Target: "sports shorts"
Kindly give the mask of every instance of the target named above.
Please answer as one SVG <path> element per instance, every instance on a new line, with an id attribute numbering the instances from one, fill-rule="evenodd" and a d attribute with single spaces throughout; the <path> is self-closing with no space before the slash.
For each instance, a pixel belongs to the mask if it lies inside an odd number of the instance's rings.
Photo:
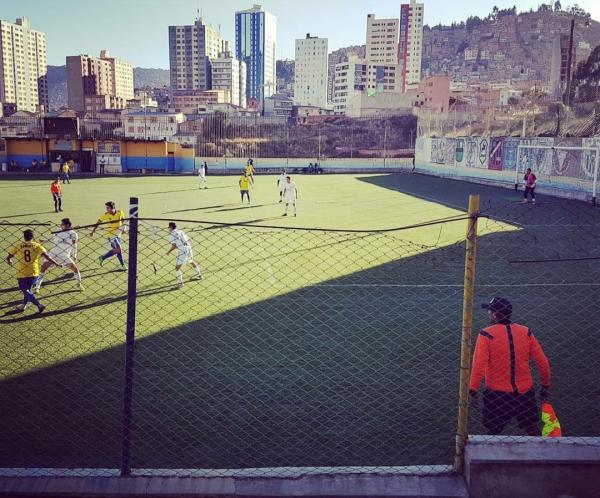
<path id="1" fill-rule="evenodd" d="M 193 260 L 193 252 L 191 247 L 190 246 L 187 250 L 185 249 L 180 249 L 177 254 L 176 259 L 176 265 L 178 266 L 191 263 Z"/>
<path id="2" fill-rule="evenodd" d="M 69 252 L 64 251 L 56 248 L 53 248 L 48 252 L 49 256 L 57 262 L 62 267 L 64 267 L 68 264 L 75 264 Z"/>
<path id="3" fill-rule="evenodd" d="M 122 240 L 119 236 L 109 237 L 109 245 L 111 249 L 122 248 Z"/>

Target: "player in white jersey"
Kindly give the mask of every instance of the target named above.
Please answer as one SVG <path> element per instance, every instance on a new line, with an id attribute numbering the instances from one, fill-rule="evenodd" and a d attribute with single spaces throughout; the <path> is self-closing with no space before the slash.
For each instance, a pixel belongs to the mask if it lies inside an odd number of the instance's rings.
<path id="1" fill-rule="evenodd" d="M 277 181 L 277 186 L 278 184 L 280 198 L 279 203 L 282 203 L 283 199 L 283 195 L 285 190 L 286 180 L 286 172 L 287 171 L 283 170 L 280 175 Z"/>
<path id="2" fill-rule="evenodd" d="M 202 189 L 207 189 L 206 172 L 206 164 L 205 162 L 200 164 L 199 173 L 199 188 Z"/>
<path id="3" fill-rule="evenodd" d="M 297 192 L 298 192 L 296 184 L 292 180 L 290 176 L 286 176 L 286 181 L 284 191 L 285 202 L 286 202 L 285 212 L 282 216 L 287 216 L 288 207 L 289 207 L 290 202 L 293 206 L 294 210 L 294 216 L 297 216 L 296 204 L 297 198 Z"/>
<path id="4" fill-rule="evenodd" d="M 81 281 L 81 275 L 76 263 L 77 259 L 78 237 L 77 233 L 72 228 L 72 224 L 69 218 L 65 218 L 61 220 L 60 231 L 54 233 L 52 239 L 53 246 L 49 253 L 52 259 L 62 267 L 71 270 L 80 290 L 84 290 Z M 46 274 L 55 264 L 49 261 L 45 261 L 40 270 L 40 274 L 36 282 L 35 291 L 39 291 Z"/>
<path id="5" fill-rule="evenodd" d="M 167 255 L 176 250 L 177 250 L 176 263 L 176 268 L 175 266 L 178 288 L 183 288 L 183 273 L 180 268 L 185 264 L 190 264 L 196 271 L 198 280 L 203 278 L 199 265 L 194 259 L 192 250 L 191 241 L 184 231 L 178 230 L 175 222 L 169 222 L 168 227 L 170 234 L 171 247 L 167 253 Z"/>

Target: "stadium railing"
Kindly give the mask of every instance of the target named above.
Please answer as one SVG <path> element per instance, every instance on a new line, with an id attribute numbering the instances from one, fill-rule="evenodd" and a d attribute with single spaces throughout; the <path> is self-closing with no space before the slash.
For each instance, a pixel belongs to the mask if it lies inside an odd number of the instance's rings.
<path id="1" fill-rule="evenodd" d="M 530 327 L 549 359 L 552 371 L 551 398 L 565 435 L 581 438 L 599 435 L 594 416 L 598 401 L 598 288 L 600 280 L 599 212 L 572 201 L 541 201 L 541 205 L 518 206 L 510 201 L 486 202 L 472 212 L 411 227 L 368 231 L 305 229 L 266 225 L 270 220 L 249 224 L 231 224 L 191 220 L 137 219 L 131 210 L 128 233 L 123 235 L 128 271 L 122 272 L 114 256 L 100 266 L 97 257 L 109 251 L 105 236 L 89 237 L 89 227 L 76 227 L 80 237 L 78 260 L 86 291 L 80 293 L 65 271 L 54 267 L 45 279 L 38 297 L 48 308 L 42 315 L 10 311 L 21 299 L 12 271 L 2 272 L 3 294 L 0 343 L 2 361 L 0 463 L 3 473 L 38 475 L 67 472 L 83 475 L 286 476 L 307 473 L 365 472 L 422 474 L 459 471 L 465 434 L 487 434 L 480 411 L 467 400 L 471 348 L 488 319 L 480 304 L 498 295 L 513 302 L 513 319 Z M 167 225 L 170 220 L 188 235 L 205 279 L 196 280 L 190 266 L 184 267 L 184 287 L 178 289 L 174 254 L 165 255 L 171 244 Z M 50 239 L 57 228 L 45 223 L 1 223 L 0 238 L 5 251 L 22 238 L 22 229 L 34 228 L 38 239 Z M 517 438 L 527 433 L 513 421 L 502 431 Z M 471 315 L 473 341 L 461 340 L 461 329 L 470 328 L 464 314 Z M 472 264 L 470 279 L 465 279 L 465 253 Z M 465 232 L 476 249 L 465 252 Z M 470 286 L 474 294 L 466 300 L 465 289 Z"/>

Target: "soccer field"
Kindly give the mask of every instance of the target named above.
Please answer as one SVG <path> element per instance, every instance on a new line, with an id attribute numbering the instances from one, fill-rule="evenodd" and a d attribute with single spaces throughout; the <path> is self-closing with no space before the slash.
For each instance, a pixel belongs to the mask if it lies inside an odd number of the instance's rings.
<path id="1" fill-rule="evenodd" d="M 584 398 L 565 417 L 574 435 L 593 435 L 585 410 L 598 402 L 598 374 L 590 371 L 596 335 L 598 267 L 592 262 L 537 267 L 508 264 L 513 256 L 550 257 L 598 253 L 598 228 L 579 229 L 598 223 L 597 212 L 580 203 L 541 197 L 539 206 L 520 206 L 514 192 L 409 174 L 371 175 L 298 176 L 298 217 L 282 218 L 275 176 L 257 176 L 250 206 L 240 204 L 236 177 L 209 177 L 209 190 L 198 190 L 197 177 L 165 177 L 76 179 L 64 187 L 64 215 L 80 226 L 94 223 L 110 199 L 126 212 L 130 195 L 140 199 L 137 314 L 132 463 L 135 468 L 235 468 L 295 466 L 372 466 L 449 464 L 452 460 L 458 385 L 465 220 L 394 231 L 385 230 L 463 216 L 470 192 L 482 195 L 482 211 L 492 210 L 494 220 L 481 220 L 477 299 L 484 300 L 500 292 L 510 297 L 547 349 L 557 376 L 557 393 L 568 393 L 569 377 L 576 374 Z M 113 258 L 100 267 L 96 258 L 108 250 L 102 233 L 91 239 L 88 229 L 81 229 L 79 259 L 86 291 L 81 293 L 60 269 L 50 272 L 39 296 L 48 309 L 43 315 L 9 313 L 20 298 L 11 267 L 2 272 L 0 398 L 6 401 L 1 412 L 0 467 L 79 467 L 114 468 L 119 467 L 127 278 Z M 48 180 L 1 180 L 2 201 L 0 219 L 11 223 L 52 222 L 55 226 L 63 215 L 53 213 Z M 175 290 L 174 255 L 164 256 L 169 247 L 166 221 L 175 220 L 189 234 L 206 279 L 187 282 L 183 290 Z M 4 251 L 20 237 L 22 226 L 4 225 L 0 239 Z M 36 227 L 40 238 L 50 237 L 49 226 Z M 485 315 L 475 312 L 476 328 L 485 325 Z"/>

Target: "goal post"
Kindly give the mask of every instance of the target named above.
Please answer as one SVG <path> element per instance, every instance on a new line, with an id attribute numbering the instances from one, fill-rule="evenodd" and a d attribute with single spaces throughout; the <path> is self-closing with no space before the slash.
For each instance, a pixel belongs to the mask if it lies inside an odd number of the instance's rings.
<path id="1" fill-rule="evenodd" d="M 519 181 L 519 175 L 527 169 L 522 163 L 522 156 L 521 152 L 524 150 L 535 150 L 546 151 L 546 154 L 550 154 L 550 158 L 542 158 L 541 161 L 549 161 L 551 165 L 554 160 L 554 154 L 560 151 L 573 151 L 581 153 L 581 163 L 579 166 L 580 171 L 587 166 L 590 166 L 589 171 L 591 178 L 591 185 L 592 203 L 595 207 L 597 204 L 598 178 L 600 170 L 600 146 L 569 146 L 537 145 L 519 144 L 517 147 L 517 157 L 514 180 L 515 191 L 518 191 Z"/>

